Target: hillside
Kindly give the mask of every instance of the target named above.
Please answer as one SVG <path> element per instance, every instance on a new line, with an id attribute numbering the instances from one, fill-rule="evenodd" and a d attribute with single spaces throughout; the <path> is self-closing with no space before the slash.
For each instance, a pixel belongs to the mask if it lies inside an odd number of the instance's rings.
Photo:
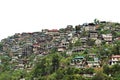
<path id="1" fill-rule="evenodd" d="M 22 79 L 29 80 L 119 80 L 120 76 L 119 74 L 120 72 L 120 23 L 101 21 L 95 19 L 94 22 L 90 23 L 84 23 L 81 25 L 77 25 L 75 26 L 69 25 L 65 28 L 62 28 L 58 30 L 56 29 L 48 30 L 50 29 L 43 29 L 43 30 L 39 32 L 27 33 L 14 33 L 16 34 L 0 41 L 0 80 L 18 80 Z"/>

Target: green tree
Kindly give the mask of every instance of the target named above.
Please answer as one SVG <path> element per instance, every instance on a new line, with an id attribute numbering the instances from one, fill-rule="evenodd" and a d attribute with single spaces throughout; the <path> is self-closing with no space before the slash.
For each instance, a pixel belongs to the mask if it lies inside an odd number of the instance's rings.
<path id="1" fill-rule="evenodd" d="M 92 39 L 88 39 L 87 44 L 87 45 L 91 46 L 95 45 L 95 40 Z"/>
<path id="2" fill-rule="evenodd" d="M 75 26 L 75 29 L 77 33 L 79 33 L 81 29 L 81 27 L 82 26 L 79 25 Z"/>
<path id="3" fill-rule="evenodd" d="M 86 68 L 85 70 L 84 68 L 84 73 L 87 74 L 93 74 L 94 73 L 94 69 L 92 68 Z"/>
<path id="4" fill-rule="evenodd" d="M 6 72 L 2 72 L 0 75 L 0 80 L 12 80 L 10 73 L 11 74 L 9 71 L 4 71 Z"/>
<path id="5" fill-rule="evenodd" d="M 10 57 L 8 56 L 3 55 L 2 57 L 1 55 L 1 61 L 3 66 L 2 71 L 10 71 L 11 70 L 11 66 L 13 66 L 8 62 L 10 61 Z"/>
<path id="6" fill-rule="evenodd" d="M 120 41 L 116 41 L 113 47 L 111 52 L 113 53 L 111 54 L 119 55 L 120 53 Z"/>
<path id="7" fill-rule="evenodd" d="M 59 67 L 59 63 L 60 65 L 59 61 L 60 62 L 58 54 L 54 54 L 52 58 L 52 68 L 54 73 Z"/>
<path id="8" fill-rule="evenodd" d="M 104 65 L 103 68 L 103 73 L 104 73 L 108 75 L 111 73 L 112 73 L 112 69 L 107 65 Z"/>
<path id="9" fill-rule="evenodd" d="M 82 44 L 79 38 L 74 44 L 74 46 L 81 46 Z"/>
<path id="10" fill-rule="evenodd" d="M 113 80 L 105 74 L 101 72 L 97 72 L 96 75 L 91 79 L 94 80 Z"/>
<path id="11" fill-rule="evenodd" d="M 98 19 L 94 19 L 94 23 L 97 24 L 99 24 L 99 20 Z"/>
<path id="12" fill-rule="evenodd" d="M 36 64 L 34 69 L 33 72 L 33 76 L 35 77 L 44 76 L 46 73 L 45 69 L 46 71 L 46 64 L 45 66 L 46 60 L 44 57 L 43 59 L 40 59 L 42 60 L 36 63 L 38 64 Z"/>
<path id="13" fill-rule="evenodd" d="M 0 51 L 3 51 L 3 45 L 1 41 L 0 44 Z"/>
<path id="14" fill-rule="evenodd" d="M 70 41 L 69 45 L 69 49 L 72 49 L 73 47 L 73 45 Z"/>

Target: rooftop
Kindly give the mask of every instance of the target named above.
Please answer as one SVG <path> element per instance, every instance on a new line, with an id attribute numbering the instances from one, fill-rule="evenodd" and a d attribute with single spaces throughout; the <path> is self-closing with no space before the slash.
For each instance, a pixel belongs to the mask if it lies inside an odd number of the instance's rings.
<path id="1" fill-rule="evenodd" d="M 120 55 L 113 55 L 112 58 L 120 58 Z"/>

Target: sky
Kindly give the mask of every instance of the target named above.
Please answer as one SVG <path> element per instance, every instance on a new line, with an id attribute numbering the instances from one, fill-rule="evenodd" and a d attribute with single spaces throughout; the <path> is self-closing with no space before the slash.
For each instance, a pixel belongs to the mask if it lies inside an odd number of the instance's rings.
<path id="1" fill-rule="evenodd" d="M 33 32 L 40 31 L 43 29 L 57 29 L 66 27 L 68 25 L 73 25 L 73 26 L 89 22 L 91 22 L 96 18 L 100 20 L 116 22 L 120 22 L 120 13 L 119 9 L 120 7 L 119 3 L 120 1 L 118 0 L 0 0 L 0 40 L 12 35 L 16 33 L 29 32 Z"/>

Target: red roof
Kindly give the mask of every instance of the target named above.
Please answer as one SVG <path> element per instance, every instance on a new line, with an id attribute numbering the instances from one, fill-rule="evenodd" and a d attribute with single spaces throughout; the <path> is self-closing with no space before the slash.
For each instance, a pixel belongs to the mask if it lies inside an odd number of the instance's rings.
<path id="1" fill-rule="evenodd" d="M 32 32 L 28 32 L 28 34 L 34 34 Z"/>
<path id="2" fill-rule="evenodd" d="M 34 47 L 38 47 L 40 45 L 38 43 L 34 43 L 33 45 Z"/>
<path id="3" fill-rule="evenodd" d="M 120 55 L 113 55 L 112 58 L 120 58 Z"/>
<path id="4" fill-rule="evenodd" d="M 48 32 L 59 32 L 59 30 L 55 29 L 51 29 L 53 30 L 48 30 Z"/>

